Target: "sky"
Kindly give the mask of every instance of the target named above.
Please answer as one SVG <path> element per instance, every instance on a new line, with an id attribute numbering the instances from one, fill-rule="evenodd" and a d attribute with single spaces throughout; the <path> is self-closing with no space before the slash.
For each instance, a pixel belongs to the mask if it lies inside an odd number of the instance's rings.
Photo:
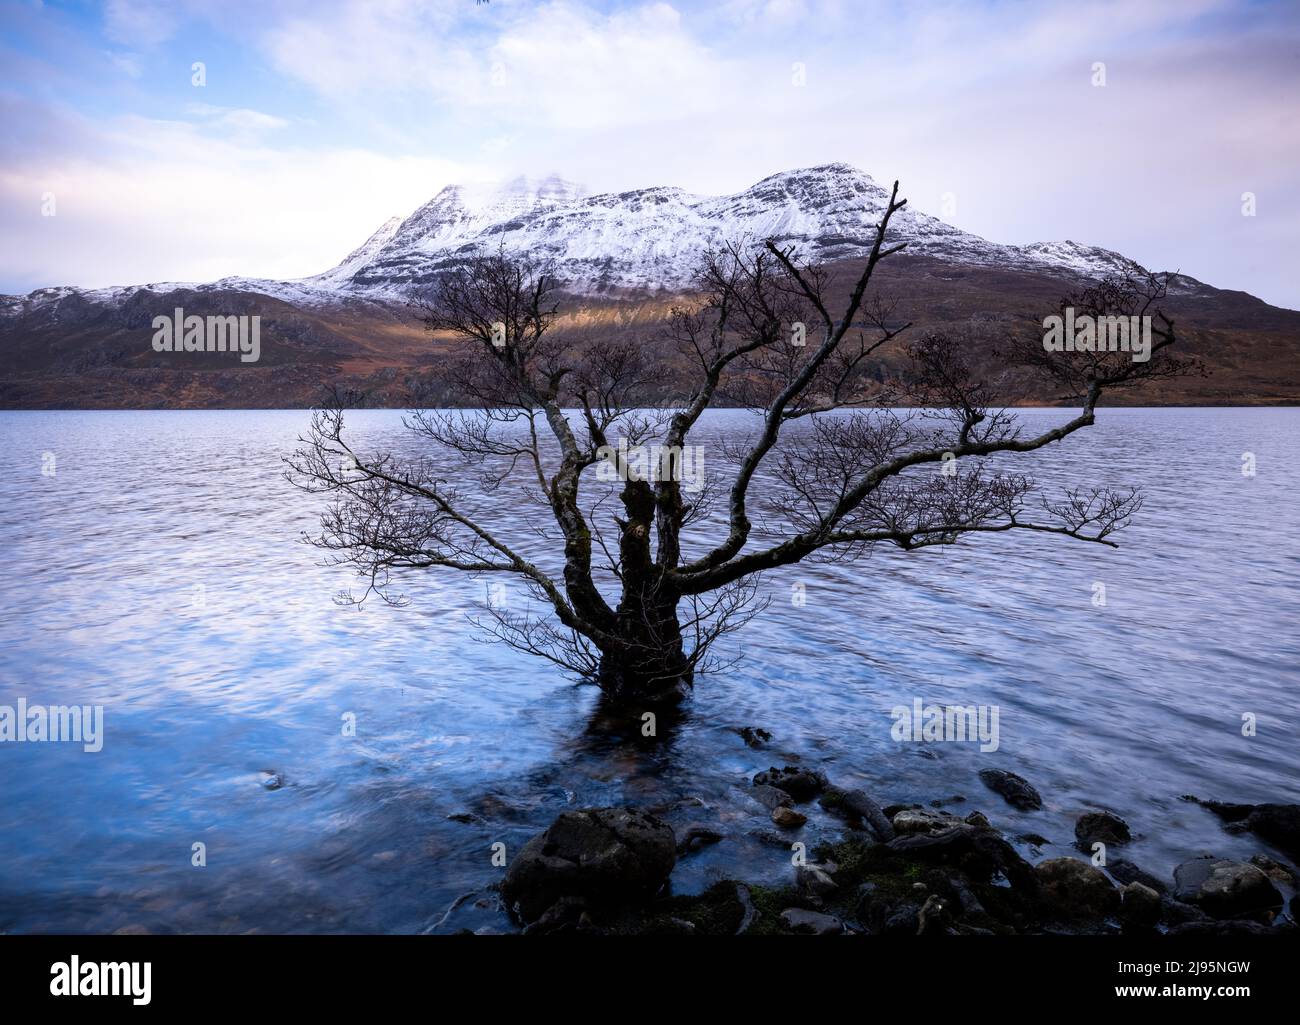
<path id="1" fill-rule="evenodd" d="M 777 171 L 844 160 L 886 183 L 898 179 L 912 206 L 993 241 L 1016 244 L 1066 239 L 1116 250 L 1155 270 L 1175 270 L 1295 309 L 1300 300 L 1300 3 L 1229 0 L 1016 2 L 876 2 L 872 0 L 719 0 L 713 3 L 430 0 L 113 0 L 105 4 L 0 2 L 0 293 L 22 293 L 38 287 L 213 280 L 230 274 L 293 279 L 334 266 L 392 215 L 406 216 L 446 185 L 558 173 L 596 192 L 671 184 L 704 195 L 736 192 Z"/>

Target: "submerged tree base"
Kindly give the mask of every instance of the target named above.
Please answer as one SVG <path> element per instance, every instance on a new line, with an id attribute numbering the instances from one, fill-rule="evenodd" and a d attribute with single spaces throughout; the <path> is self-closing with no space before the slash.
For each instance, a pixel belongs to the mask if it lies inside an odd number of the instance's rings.
<path id="1" fill-rule="evenodd" d="M 693 675 L 689 668 L 680 664 L 675 667 L 654 663 L 634 665 L 624 661 L 606 658 L 601 661 L 596 680 L 608 703 L 632 709 L 651 710 L 678 705 L 691 694 L 693 687 Z"/>

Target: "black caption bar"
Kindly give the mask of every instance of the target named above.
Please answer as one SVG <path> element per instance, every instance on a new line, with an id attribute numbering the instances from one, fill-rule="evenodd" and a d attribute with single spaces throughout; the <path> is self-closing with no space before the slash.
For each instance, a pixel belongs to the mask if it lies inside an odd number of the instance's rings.
<path id="1" fill-rule="evenodd" d="M 7 1007 L 94 1017 L 99 1013 L 172 1014 L 179 1011 L 316 1010 L 371 1009 L 394 1000 L 464 999 L 499 1011 L 508 1006 L 543 1008 L 567 988 L 607 1018 L 658 998 L 678 1003 L 687 985 L 693 996 L 709 994 L 772 1008 L 787 998 L 793 1011 L 827 995 L 826 987 L 871 996 L 872 1006 L 923 1007 L 937 1000 L 1031 1006 L 1029 1001 L 1054 1000 L 1075 1009 L 1158 1004 L 1232 1014 L 1233 1007 L 1280 999 L 1288 992 L 1285 971 L 1294 964 L 1295 938 L 1209 937 L 1172 941 L 1093 937 L 1029 937 L 983 938 L 958 942 L 841 937 L 742 938 L 716 941 L 675 937 L 593 938 L 334 936 L 0 936 L 0 983 Z"/>

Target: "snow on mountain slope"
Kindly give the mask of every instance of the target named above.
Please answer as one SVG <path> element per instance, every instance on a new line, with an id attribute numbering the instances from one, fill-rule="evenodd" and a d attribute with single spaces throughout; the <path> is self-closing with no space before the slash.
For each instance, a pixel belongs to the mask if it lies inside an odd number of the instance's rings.
<path id="1" fill-rule="evenodd" d="M 793 247 L 798 258 L 837 259 L 865 255 L 890 194 L 867 174 L 843 163 L 778 173 L 733 196 L 698 196 L 670 186 L 587 196 L 568 184 L 552 178 L 539 187 L 517 181 L 498 193 L 472 198 L 461 187 L 448 187 L 404 223 L 392 239 L 352 273 L 344 289 L 357 292 L 404 292 L 464 257 L 504 249 L 554 261 L 558 273 L 574 291 L 681 289 L 689 284 L 704 252 L 729 240 L 773 238 Z M 1060 271 L 1096 276 L 1138 266 L 1116 253 L 1066 242 L 1020 247 L 995 244 L 906 207 L 891 221 L 890 242 L 907 241 L 909 252 L 973 264 Z"/>
<path id="2" fill-rule="evenodd" d="M 686 288 L 706 251 L 732 239 L 760 243 L 769 236 L 792 248 L 799 259 L 833 260 L 865 255 L 890 193 L 872 178 L 849 164 L 835 163 L 777 173 L 732 196 L 699 196 L 668 186 L 592 195 L 579 186 L 554 175 L 538 180 L 520 177 L 499 188 L 450 185 L 405 219 L 392 218 L 332 270 L 293 282 L 230 277 L 207 285 L 155 284 L 141 287 L 158 292 L 181 288 L 259 292 L 294 303 L 317 305 L 403 299 L 448 267 L 472 255 L 494 252 L 500 247 L 551 261 L 568 289 L 585 294 Z M 995 244 L 908 207 L 891 220 L 889 243 L 908 242 L 907 252 L 964 264 L 1054 272 L 1096 278 L 1141 267 L 1116 252 L 1066 241 L 1018 246 Z M 11 314 L 74 294 L 92 302 L 113 304 L 137 292 L 138 288 L 89 289 L 53 288 L 5 299 L 0 308 Z"/>
<path id="3" fill-rule="evenodd" d="M 579 200 L 585 192 L 581 187 L 553 175 L 539 182 L 521 176 L 500 187 L 451 185 L 444 188 L 430 201 L 401 223 L 389 247 L 394 251 L 436 254 L 483 234 L 500 225 L 512 224 Z"/>

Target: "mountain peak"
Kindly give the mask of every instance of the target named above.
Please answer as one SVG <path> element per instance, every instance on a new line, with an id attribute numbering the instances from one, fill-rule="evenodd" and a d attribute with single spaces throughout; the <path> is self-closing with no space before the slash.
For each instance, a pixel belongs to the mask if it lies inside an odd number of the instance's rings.
<path id="1" fill-rule="evenodd" d="M 750 188 L 755 189 L 774 183 L 801 183 L 815 186 L 819 185 L 831 188 L 864 188 L 876 190 L 882 188 L 871 175 L 852 165 L 844 162 L 833 162 L 823 164 L 786 170 L 769 175 Z"/>
<path id="2" fill-rule="evenodd" d="M 874 181 L 871 175 L 852 164 L 845 162 L 830 162 L 821 164 L 789 169 L 768 177 L 851 177 Z"/>
<path id="3" fill-rule="evenodd" d="M 551 262 L 574 292 L 689 288 L 703 255 L 727 241 L 776 239 L 792 248 L 796 258 L 832 261 L 864 255 L 874 242 L 875 228 L 888 204 L 889 192 L 867 173 L 847 162 L 830 162 L 778 172 L 731 196 L 699 196 L 665 185 L 589 196 L 586 189 L 554 173 L 538 178 L 519 176 L 502 182 L 448 186 L 408 218 L 385 245 L 359 265 L 348 263 L 348 289 L 401 292 L 428 280 L 430 275 L 473 254 L 506 249 Z M 908 252 L 968 264 L 1063 270 L 1094 278 L 1113 272 L 1122 261 L 1118 254 L 1070 243 L 1015 247 L 992 243 L 909 207 L 895 214 L 889 229 L 890 242 L 907 242 Z"/>

